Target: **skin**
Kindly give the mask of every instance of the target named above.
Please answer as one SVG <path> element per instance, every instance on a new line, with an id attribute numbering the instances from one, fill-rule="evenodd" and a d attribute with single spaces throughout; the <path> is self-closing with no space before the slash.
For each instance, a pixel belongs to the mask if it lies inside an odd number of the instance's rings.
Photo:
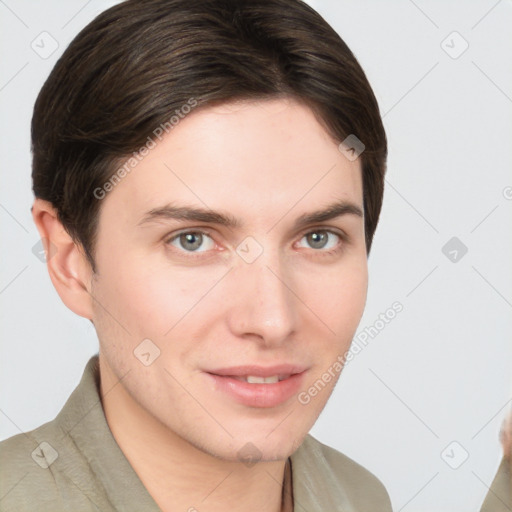
<path id="1" fill-rule="evenodd" d="M 344 199 L 363 210 L 361 164 L 346 158 L 308 108 L 292 100 L 278 99 L 254 102 L 245 101 L 192 111 L 102 200 L 95 253 L 97 273 L 93 273 L 80 246 L 74 243 L 60 224 L 51 205 L 36 198 L 32 214 L 42 236 L 56 246 L 56 255 L 48 260 L 49 274 L 64 303 L 74 312 L 93 321 L 100 343 L 101 396 L 106 417 L 115 439 L 153 498 L 164 511 L 197 509 L 202 511 L 279 511 L 285 460 L 296 450 L 322 411 L 338 379 L 334 378 L 305 406 L 295 396 L 275 407 L 248 407 L 214 387 L 204 370 L 248 364 L 267 366 L 279 363 L 301 364 L 306 370 L 300 391 L 306 391 L 349 347 L 365 307 L 367 287 L 367 261 L 363 217 L 347 214 L 295 230 L 292 225 L 299 216 Z M 159 218 L 141 222 L 150 211 L 170 203 L 222 211 L 239 219 L 242 227 L 230 228 L 210 223 Z M 143 339 L 151 339 L 161 354 L 147 367 L 133 353 Z M 255 239 L 264 252 L 249 264 L 235 250 L 248 235 Z M 195 252 L 173 235 L 200 229 L 208 232 Z M 238 451 L 249 442 L 260 451 L 261 461 L 249 467 L 241 461 Z M 311 240 L 311 232 L 327 237 L 324 247 Z"/>
<path id="2" fill-rule="evenodd" d="M 500 439 L 502 444 L 504 455 L 508 460 L 512 460 L 512 408 L 507 414 L 502 424 L 500 434 Z"/>

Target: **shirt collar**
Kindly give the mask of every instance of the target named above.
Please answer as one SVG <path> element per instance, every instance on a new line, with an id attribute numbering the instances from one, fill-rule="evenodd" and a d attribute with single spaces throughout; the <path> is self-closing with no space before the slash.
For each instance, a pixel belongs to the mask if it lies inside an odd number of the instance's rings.
<path id="1" fill-rule="evenodd" d="M 157 512 L 161 510 L 146 489 L 119 447 L 112 434 L 106 420 L 99 393 L 99 361 L 98 356 L 94 356 L 88 362 L 80 382 L 69 398 L 56 420 L 61 428 L 69 435 L 80 452 L 103 487 L 111 503 L 116 510 Z"/>

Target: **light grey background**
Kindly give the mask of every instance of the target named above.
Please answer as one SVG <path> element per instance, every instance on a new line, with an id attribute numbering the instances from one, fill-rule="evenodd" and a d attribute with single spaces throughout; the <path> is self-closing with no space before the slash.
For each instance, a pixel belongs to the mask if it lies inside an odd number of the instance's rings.
<path id="1" fill-rule="evenodd" d="M 478 511 L 502 456 L 497 433 L 512 396 L 512 37 L 512 1 L 313 0 L 309 3 L 328 20 L 354 52 L 366 72 L 380 104 L 389 141 L 388 172 L 383 211 L 370 258 L 370 285 L 367 306 L 358 333 L 371 326 L 397 300 L 405 309 L 375 335 L 344 370 L 338 388 L 311 433 L 322 441 L 349 455 L 376 474 L 388 488 L 395 511 Z M 30 216 L 31 201 L 29 124 L 36 95 L 59 55 L 78 31 L 102 10 L 115 3 L 96 0 L 44 1 L 0 0 L 1 74 L 0 78 L 1 146 L 0 230 L 1 236 L 0 296 L 2 337 L 0 347 L 0 439 L 32 429 L 55 416 L 79 380 L 87 359 L 98 350 L 93 326 L 66 309 L 54 291 L 44 266 L 31 251 L 39 238 Z M 465 255 L 456 247 L 442 252 L 442 247 L 454 236 L 469 249 Z M 58 43 L 57 51 L 48 56 L 54 41 Z M 467 41 L 468 49 L 458 56 Z"/>

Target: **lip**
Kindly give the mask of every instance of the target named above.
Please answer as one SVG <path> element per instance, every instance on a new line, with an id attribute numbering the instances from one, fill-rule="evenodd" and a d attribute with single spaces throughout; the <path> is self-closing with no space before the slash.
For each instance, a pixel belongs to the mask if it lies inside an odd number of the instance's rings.
<path id="1" fill-rule="evenodd" d="M 302 366 L 285 364 L 268 367 L 249 365 L 217 369 L 205 372 L 205 374 L 213 383 L 215 390 L 227 395 L 239 403 L 250 407 L 261 408 L 269 408 L 276 407 L 286 402 L 299 391 L 307 369 Z M 268 377 L 278 375 L 290 375 L 289 377 L 276 383 L 260 384 L 252 384 L 238 380 L 234 377 L 247 376 Z"/>
<path id="2" fill-rule="evenodd" d="M 223 368 L 211 370 L 207 370 L 207 373 L 222 376 L 246 376 L 248 375 L 262 377 L 268 377 L 276 375 L 289 375 L 301 373 L 306 370 L 305 366 L 286 364 L 280 364 L 267 367 L 255 365 L 247 365 Z"/>

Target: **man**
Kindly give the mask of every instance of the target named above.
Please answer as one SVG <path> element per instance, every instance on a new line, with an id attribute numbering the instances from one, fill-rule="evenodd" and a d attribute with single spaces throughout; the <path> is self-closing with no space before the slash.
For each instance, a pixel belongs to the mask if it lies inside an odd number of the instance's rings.
<path id="1" fill-rule="evenodd" d="M 93 323 L 99 339 L 99 355 L 90 359 L 80 383 L 54 422 L 2 442 L 1 510 L 250 511 L 391 511 L 389 498 L 382 484 L 363 467 L 308 435 L 334 388 L 364 308 L 367 288 L 367 259 L 381 208 L 386 156 L 386 139 L 375 97 L 360 66 L 342 40 L 316 12 L 299 0 L 133 0 L 115 6 L 98 17 L 75 38 L 56 65 L 37 99 L 32 123 L 34 203 L 32 215 L 46 247 L 48 272 L 65 306 Z"/>

